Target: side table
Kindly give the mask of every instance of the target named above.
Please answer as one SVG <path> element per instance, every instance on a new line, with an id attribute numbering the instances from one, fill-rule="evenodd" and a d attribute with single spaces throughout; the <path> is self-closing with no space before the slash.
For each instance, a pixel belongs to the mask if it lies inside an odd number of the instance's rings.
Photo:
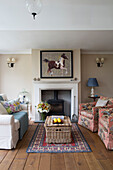
<path id="1" fill-rule="evenodd" d="M 93 97 L 89 96 L 87 97 L 93 99 L 94 103 L 96 100 L 97 99 L 101 97 L 99 96 L 95 96 Z"/>

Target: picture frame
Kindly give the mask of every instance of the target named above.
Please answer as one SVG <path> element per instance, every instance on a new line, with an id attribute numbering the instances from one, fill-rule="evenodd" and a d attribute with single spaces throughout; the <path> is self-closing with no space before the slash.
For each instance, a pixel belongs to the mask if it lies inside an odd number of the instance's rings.
<path id="1" fill-rule="evenodd" d="M 42 50 L 44 51 L 40 51 L 40 78 L 46 79 L 51 78 L 73 78 L 73 51 L 71 50 Z"/>

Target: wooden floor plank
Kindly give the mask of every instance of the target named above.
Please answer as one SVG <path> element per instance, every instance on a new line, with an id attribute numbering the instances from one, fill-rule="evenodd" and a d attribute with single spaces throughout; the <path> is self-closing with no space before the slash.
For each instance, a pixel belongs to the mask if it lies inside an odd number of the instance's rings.
<path id="1" fill-rule="evenodd" d="M 4 159 L 8 152 L 8 150 L 0 150 L 0 163 L 1 163 L 3 159 Z"/>
<path id="2" fill-rule="evenodd" d="M 27 152 L 26 154 L 26 150 L 33 135 L 36 128 L 35 126 L 31 126 L 31 129 L 29 131 L 28 135 L 27 135 L 25 140 L 23 144 L 20 148 L 16 156 L 15 157 L 15 158 L 10 167 L 10 170 L 14 170 L 18 168 L 19 166 L 19 170 L 23 170 L 24 167 L 27 160 L 28 154 Z"/>
<path id="3" fill-rule="evenodd" d="M 36 170 L 34 169 L 38 170 L 39 168 L 40 157 L 40 153 L 30 153 L 27 159 L 27 161 L 25 165 L 24 170 Z"/>
<path id="4" fill-rule="evenodd" d="M 64 158 L 66 170 L 77 170 L 78 169 L 77 166 L 76 162 L 74 158 L 74 154 L 72 153 L 64 153 Z"/>
<path id="5" fill-rule="evenodd" d="M 50 167 L 51 155 L 50 153 L 42 153 L 41 156 L 40 161 L 39 170 L 50 170 Z"/>
<path id="6" fill-rule="evenodd" d="M 82 169 L 86 170 L 89 170 L 89 167 L 85 158 L 83 154 L 84 153 L 74 153 L 74 156 L 77 167 L 79 170 L 84 170 Z"/>
<path id="7" fill-rule="evenodd" d="M 106 159 L 108 160 L 100 160 L 100 163 L 104 170 L 113 170 L 113 164 L 109 161 L 111 160 Z"/>
<path id="8" fill-rule="evenodd" d="M 95 155 L 96 159 L 101 160 L 106 160 L 107 158 L 107 156 L 105 152 L 104 153 L 105 148 L 102 147 L 104 147 L 101 141 L 100 140 L 99 135 L 98 137 L 97 133 L 93 133 L 90 131 L 84 128 L 80 127 L 81 130 L 84 135 L 85 138 L 92 150 L 94 155 Z"/>
<path id="9" fill-rule="evenodd" d="M 55 154 L 57 153 L 52 153 L 51 156 L 51 170 L 66 170 L 64 159 L 64 155 L 61 153 L 59 153 Z"/>
<path id="10" fill-rule="evenodd" d="M 98 170 L 102 170 L 103 169 L 100 163 L 95 157 L 93 153 L 93 152 L 89 153 L 83 153 L 85 157 L 89 167 L 91 170 L 96 170 L 94 169 Z"/>

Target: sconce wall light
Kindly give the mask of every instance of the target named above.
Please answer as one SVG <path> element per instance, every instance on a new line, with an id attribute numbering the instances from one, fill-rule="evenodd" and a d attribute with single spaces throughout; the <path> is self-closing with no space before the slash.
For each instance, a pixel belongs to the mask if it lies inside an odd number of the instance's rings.
<path id="1" fill-rule="evenodd" d="M 9 68 L 15 67 L 14 66 L 15 62 L 16 62 L 15 58 L 7 58 L 7 63 Z"/>
<path id="2" fill-rule="evenodd" d="M 104 58 L 96 58 L 96 63 L 97 67 L 102 67 L 104 63 Z"/>

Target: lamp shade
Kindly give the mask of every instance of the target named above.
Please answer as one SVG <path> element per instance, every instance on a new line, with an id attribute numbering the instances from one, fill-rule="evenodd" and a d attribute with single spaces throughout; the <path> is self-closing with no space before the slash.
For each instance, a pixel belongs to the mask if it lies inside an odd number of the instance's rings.
<path id="1" fill-rule="evenodd" d="M 87 86 L 90 87 L 94 87 L 99 86 L 99 85 L 96 78 L 89 78 L 88 81 Z"/>

